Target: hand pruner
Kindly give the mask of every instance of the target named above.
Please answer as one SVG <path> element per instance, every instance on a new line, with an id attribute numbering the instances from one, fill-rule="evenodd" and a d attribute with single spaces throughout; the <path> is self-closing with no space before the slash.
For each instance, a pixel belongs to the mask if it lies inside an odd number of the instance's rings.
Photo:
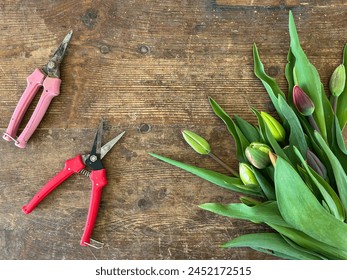
<path id="1" fill-rule="evenodd" d="M 59 95 L 61 81 L 59 68 L 65 54 L 67 47 L 72 35 L 72 30 L 66 36 L 56 51 L 46 65 L 44 65 L 41 69 L 36 68 L 32 74 L 27 77 L 27 86 L 20 99 L 13 113 L 6 131 L 3 136 L 3 139 L 10 141 L 15 141 L 15 145 L 21 148 L 25 147 L 27 142 L 30 138 L 40 123 L 52 100 L 55 96 Z M 35 96 L 41 87 L 43 87 L 43 91 L 36 107 L 31 117 L 26 126 L 17 139 L 16 137 L 19 126 L 24 116 Z"/>
<path id="2" fill-rule="evenodd" d="M 91 246 L 95 248 L 101 248 L 103 244 L 91 239 L 91 236 L 97 216 L 103 187 L 107 185 L 106 171 L 102 164 L 101 160 L 120 139 L 125 132 L 123 132 L 101 147 L 101 143 L 103 131 L 103 121 L 101 121 L 98 128 L 92 148 L 89 154 L 82 155 L 78 155 L 75 157 L 66 161 L 63 170 L 54 176 L 32 199 L 27 205 L 23 206 L 22 210 L 25 214 L 29 214 L 46 196 L 74 173 L 80 173 L 89 176 L 92 184 L 91 196 L 88 214 L 86 223 L 80 243 L 83 246 Z M 89 167 L 91 171 L 86 170 L 85 167 Z"/>

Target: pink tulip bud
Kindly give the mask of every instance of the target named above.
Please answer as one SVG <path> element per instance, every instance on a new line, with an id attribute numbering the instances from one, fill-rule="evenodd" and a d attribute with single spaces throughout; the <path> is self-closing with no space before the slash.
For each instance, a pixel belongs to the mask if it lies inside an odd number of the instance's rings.
<path id="1" fill-rule="evenodd" d="M 293 101 L 295 106 L 299 113 L 300 113 L 305 116 L 309 116 L 312 115 L 315 109 L 314 103 L 312 101 L 308 95 L 297 85 L 295 85 L 293 89 Z"/>

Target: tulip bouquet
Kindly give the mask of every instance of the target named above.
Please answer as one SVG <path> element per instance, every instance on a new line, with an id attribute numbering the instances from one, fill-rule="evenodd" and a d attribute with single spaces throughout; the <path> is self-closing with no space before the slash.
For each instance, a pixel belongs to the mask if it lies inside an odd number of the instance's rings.
<path id="1" fill-rule="evenodd" d="M 228 170 L 229 175 L 186 164 L 151 152 L 153 157 L 192 173 L 218 186 L 240 193 L 240 202 L 228 204 L 212 203 L 201 204 L 200 208 L 228 217 L 248 220 L 255 223 L 264 223 L 274 230 L 269 232 L 242 235 L 222 245 L 226 248 L 237 247 L 248 247 L 286 259 L 347 259 L 347 226 L 346 222 L 347 198 L 347 151 L 342 132 L 347 121 L 347 88 L 346 84 L 347 44 L 344 49 L 342 63 L 332 74 L 329 85 L 329 97 L 325 92 L 316 68 L 310 63 L 300 44 L 292 13 L 289 12 L 289 23 L 290 45 L 285 73 L 288 84 L 288 94 L 284 94 L 275 80 L 265 73 L 256 45 L 253 46 L 254 66 L 255 75 L 261 80 L 279 116 L 274 117 L 267 113 L 251 108 L 258 121 L 256 126 L 236 115 L 232 119 L 213 98 L 208 98 L 213 111 L 225 124 L 235 142 L 239 167 L 236 172 L 212 153 L 209 143 L 202 137 L 191 131 L 183 130 L 183 136 L 187 143 L 199 154 L 210 156 Z"/>

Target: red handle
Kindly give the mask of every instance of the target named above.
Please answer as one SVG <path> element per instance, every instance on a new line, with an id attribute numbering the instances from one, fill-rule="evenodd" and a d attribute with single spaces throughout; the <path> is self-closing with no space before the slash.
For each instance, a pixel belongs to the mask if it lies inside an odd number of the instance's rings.
<path id="1" fill-rule="evenodd" d="M 10 141 L 16 138 L 16 134 L 18 130 L 20 124 L 30 104 L 34 98 L 40 86 L 42 86 L 45 75 L 37 67 L 32 74 L 27 77 L 27 86 L 20 99 L 14 111 L 8 126 L 6 132 L 3 137 L 5 140 Z"/>
<path id="2" fill-rule="evenodd" d="M 90 177 L 92 184 L 92 188 L 90 204 L 86 223 L 83 235 L 81 240 L 80 245 L 85 246 L 86 246 L 91 243 L 90 242 L 90 238 L 94 227 L 98 212 L 101 197 L 102 189 L 103 187 L 107 185 L 106 170 L 104 169 L 100 169 L 102 170 L 96 170 L 92 171 Z"/>
<path id="3" fill-rule="evenodd" d="M 23 148 L 25 147 L 27 142 L 34 132 L 40 123 L 48 108 L 52 100 L 55 96 L 59 95 L 61 80 L 57 78 L 47 77 L 43 83 L 43 91 L 38 103 L 28 123 L 23 131 L 17 139 L 16 146 Z"/>
<path id="4" fill-rule="evenodd" d="M 51 192 L 64 181 L 73 174 L 78 172 L 84 168 L 85 166 L 80 155 L 79 155 L 75 157 L 75 158 L 67 160 L 65 163 L 64 169 L 61 171 L 50 180 L 32 199 L 27 205 L 23 206 L 22 210 L 25 214 L 29 214 L 32 210 L 34 210 L 39 203 Z"/>

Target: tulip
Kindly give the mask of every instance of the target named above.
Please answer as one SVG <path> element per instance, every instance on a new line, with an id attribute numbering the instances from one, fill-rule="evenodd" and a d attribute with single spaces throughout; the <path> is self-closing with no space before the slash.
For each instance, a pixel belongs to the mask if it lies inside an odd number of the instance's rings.
<path id="1" fill-rule="evenodd" d="M 342 64 L 335 69 L 330 79 L 329 86 L 330 91 L 332 95 L 338 97 L 343 91 L 345 87 L 346 77 L 346 75 L 345 66 Z"/>
<path id="2" fill-rule="evenodd" d="M 208 155 L 212 158 L 218 163 L 235 176 L 238 177 L 238 173 L 226 164 L 218 157 L 211 152 L 211 148 L 209 144 L 205 139 L 193 132 L 188 130 L 183 130 L 182 133 L 183 137 L 190 146 L 198 153 L 202 155 Z"/>
<path id="3" fill-rule="evenodd" d="M 240 163 L 239 166 L 239 170 L 240 178 L 245 185 L 259 185 L 257 180 L 252 170 L 252 167 L 248 164 L 244 163 Z"/>
<path id="4" fill-rule="evenodd" d="M 325 179 L 327 176 L 327 170 L 323 163 L 320 160 L 311 150 L 307 149 L 307 153 L 306 157 L 307 159 L 307 164 L 314 170 L 323 178 Z"/>
<path id="5" fill-rule="evenodd" d="M 190 146 L 198 153 L 204 155 L 208 155 L 211 151 L 210 145 L 209 144 L 205 139 L 193 132 L 187 130 L 183 130 L 182 133 L 183 137 Z"/>
<path id="6" fill-rule="evenodd" d="M 259 169 L 262 169 L 268 166 L 271 162 L 269 157 L 269 153 L 271 150 L 271 148 L 265 144 L 256 142 L 252 142 L 247 148 L 246 147 L 245 154 L 250 163 L 254 166 Z"/>
<path id="7" fill-rule="evenodd" d="M 308 117 L 308 119 L 312 127 L 319 132 L 321 132 L 320 131 L 317 124 L 312 115 L 315 109 L 315 105 L 314 104 L 308 95 L 297 85 L 296 84 L 293 88 L 293 101 L 296 108 L 298 112 L 304 116 Z"/>
<path id="8" fill-rule="evenodd" d="M 333 111 L 336 112 L 337 102 L 338 98 L 344 90 L 346 81 L 346 75 L 345 66 L 341 63 L 334 71 L 330 79 L 329 86 L 330 91 L 333 97 L 332 98 L 332 103 Z"/>
<path id="9" fill-rule="evenodd" d="M 274 153 L 270 151 L 269 153 L 269 157 L 271 162 L 274 167 L 275 167 L 277 158 L 277 155 Z"/>
<path id="10" fill-rule="evenodd" d="M 281 124 L 274 118 L 272 116 L 265 112 L 261 112 L 261 116 L 268 128 L 270 132 L 275 139 L 276 140 L 280 142 L 284 141 L 286 133 L 285 130 Z"/>
<path id="11" fill-rule="evenodd" d="M 308 95 L 297 85 L 295 85 L 293 89 L 293 100 L 294 104 L 297 109 L 299 113 L 305 116 L 309 116 L 312 115 L 315 109 L 314 103 L 312 101 Z"/>

